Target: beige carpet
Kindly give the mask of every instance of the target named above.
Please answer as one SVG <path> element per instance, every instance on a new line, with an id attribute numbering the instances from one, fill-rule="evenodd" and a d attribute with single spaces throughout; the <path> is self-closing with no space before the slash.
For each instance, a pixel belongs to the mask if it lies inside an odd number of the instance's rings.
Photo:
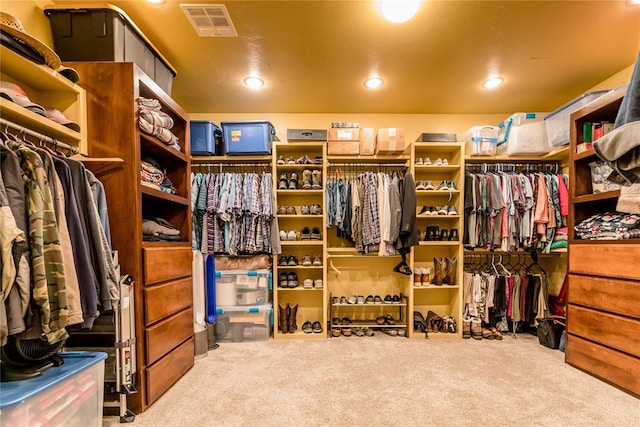
<path id="1" fill-rule="evenodd" d="M 563 353 L 540 346 L 535 336 L 523 335 L 498 341 L 460 340 L 456 341 L 414 340 L 377 334 L 373 337 L 343 337 L 320 341 L 273 341 L 223 344 L 196 363 L 193 369 L 147 411 L 136 416 L 135 426 L 395 426 L 615 426 L 640 426 L 640 400 L 565 364 Z M 103 426 L 119 426 L 117 417 L 104 418 Z"/>

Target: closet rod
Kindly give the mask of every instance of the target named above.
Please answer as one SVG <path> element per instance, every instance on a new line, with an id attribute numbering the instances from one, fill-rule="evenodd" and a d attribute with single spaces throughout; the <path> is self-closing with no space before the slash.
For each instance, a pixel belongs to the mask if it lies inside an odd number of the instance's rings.
<path id="1" fill-rule="evenodd" d="M 357 168 L 360 167 L 393 167 L 397 168 L 402 167 L 407 167 L 406 162 L 401 163 L 328 163 L 328 166 L 347 167 Z"/>
<path id="2" fill-rule="evenodd" d="M 72 154 L 78 153 L 78 148 L 59 141 L 43 134 L 39 133 L 7 120 L 3 118 L 0 118 L 0 126 L 7 128 L 12 128 L 18 131 L 25 134 L 33 137 L 37 139 L 54 145 L 60 148 L 64 149 L 68 151 Z"/>
<path id="3" fill-rule="evenodd" d="M 260 163 L 192 163 L 191 166 L 192 168 L 205 167 L 249 167 L 260 168 L 271 167 L 271 162 L 265 163 Z"/>

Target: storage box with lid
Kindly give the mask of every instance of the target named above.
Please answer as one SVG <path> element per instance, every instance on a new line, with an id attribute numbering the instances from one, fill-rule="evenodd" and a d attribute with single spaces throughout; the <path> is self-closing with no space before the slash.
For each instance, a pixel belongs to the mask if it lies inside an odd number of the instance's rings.
<path id="1" fill-rule="evenodd" d="M 499 130 L 498 126 L 482 125 L 480 126 L 474 126 L 462 134 L 461 138 L 466 144 L 466 154 L 473 156 L 495 156 L 496 154 Z"/>
<path id="2" fill-rule="evenodd" d="M 605 90 L 602 91 L 595 91 L 586 93 L 575 98 L 561 107 L 555 110 L 545 117 L 545 122 L 548 140 L 551 146 L 559 146 L 569 144 L 570 120 L 570 114 L 585 106 L 602 95 L 609 91 Z"/>
<path id="3" fill-rule="evenodd" d="M 192 155 L 223 155 L 222 131 L 216 124 L 210 121 L 202 120 L 190 120 L 190 151 Z"/>
<path id="4" fill-rule="evenodd" d="M 548 113 L 515 113 L 503 121 L 498 124 L 499 132 L 498 131 L 497 155 L 510 155 L 543 154 L 547 153 L 552 149 L 548 141 L 544 119 Z"/>
<path id="5" fill-rule="evenodd" d="M 272 151 L 272 143 L 276 134 L 275 129 L 269 121 L 263 120 L 257 120 L 255 121 L 226 121 L 221 123 L 223 131 L 224 150 L 226 155 L 270 155 Z"/>
<path id="6" fill-rule="evenodd" d="M 65 363 L 47 369 L 39 376 L 31 379 L 1 383 L 0 424 L 4 427 L 47 426 L 102 426 L 104 385 L 104 372 L 106 353 L 98 352 L 68 352 L 60 354 Z"/>
<path id="7" fill-rule="evenodd" d="M 121 8 L 106 4 L 102 7 L 72 7 L 61 5 L 48 7 L 43 11 L 49 19 L 52 32 L 54 49 L 62 61 L 100 61 L 133 62 L 150 77 L 169 95 L 171 94 L 173 78 L 177 75 L 176 71 Z"/>
<path id="8" fill-rule="evenodd" d="M 269 301 L 269 292 L 272 287 L 271 271 L 265 269 L 263 270 L 234 270 L 216 271 L 215 275 L 216 277 L 215 285 L 216 293 L 216 307 L 255 306 L 267 304 Z"/>
<path id="9" fill-rule="evenodd" d="M 224 342 L 261 341 L 268 340 L 271 334 L 271 328 L 273 315 L 271 303 L 268 304 L 248 307 L 218 307 L 216 311 L 216 340 Z"/>

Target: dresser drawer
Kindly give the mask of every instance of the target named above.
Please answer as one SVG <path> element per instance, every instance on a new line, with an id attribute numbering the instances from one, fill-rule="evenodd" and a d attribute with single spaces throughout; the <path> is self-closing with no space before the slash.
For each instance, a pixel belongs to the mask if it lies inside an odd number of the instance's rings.
<path id="1" fill-rule="evenodd" d="M 148 366 L 153 363 L 188 338 L 193 336 L 193 310 L 189 308 L 166 319 L 145 330 L 147 356 L 146 361 Z"/>
<path id="2" fill-rule="evenodd" d="M 640 278 L 640 245 L 636 244 L 623 244 L 619 243 L 603 244 L 579 244 L 571 245 L 569 252 L 569 272 L 598 276 L 636 279 Z"/>
<path id="3" fill-rule="evenodd" d="M 567 332 L 606 346 L 640 357 L 640 321 L 612 314 L 606 313 L 569 304 L 567 320 Z"/>
<path id="4" fill-rule="evenodd" d="M 147 404 L 150 405 L 158 399 L 163 394 L 179 379 L 194 365 L 194 340 L 191 338 L 151 366 L 147 368 Z"/>
<path id="5" fill-rule="evenodd" d="M 146 287 L 143 291 L 144 295 L 145 321 L 147 326 L 150 324 L 185 308 L 192 306 L 193 298 L 193 290 L 192 279 L 190 277 L 150 287 Z"/>
<path id="6" fill-rule="evenodd" d="M 589 307 L 596 309 L 632 317 L 640 318 L 640 282 L 589 276 L 583 276 L 574 274 L 569 274 L 568 303 Z"/>
<path id="7" fill-rule="evenodd" d="M 571 365 L 585 371 L 634 394 L 640 397 L 640 359 L 628 355 L 580 338 L 568 333 L 565 355 L 565 361 Z"/>
<path id="8" fill-rule="evenodd" d="M 160 247 L 158 248 L 143 248 L 144 284 L 150 284 L 192 275 L 192 262 L 193 254 L 190 248 L 183 247 L 177 248 Z"/>

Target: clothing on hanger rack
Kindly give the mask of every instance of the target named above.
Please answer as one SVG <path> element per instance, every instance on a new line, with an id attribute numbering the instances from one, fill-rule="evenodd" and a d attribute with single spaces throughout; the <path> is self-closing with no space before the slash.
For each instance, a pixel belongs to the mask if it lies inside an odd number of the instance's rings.
<path id="1" fill-rule="evenodd" d="M 3 118 L 0 118 L 0 127 L 4 127 L 5 132 L 10 128 L 17 130 L 20 134 L 24 134 L 32 137 L 36 139 L 41 142 L 45 142 L 51 145 L 57 149 L 61 149 L 65 150 L 71 154 L 75 154 L 79 152 L 78 148 L 56 140 L 56 139 L 43 134 L 21 126 Z"/>

